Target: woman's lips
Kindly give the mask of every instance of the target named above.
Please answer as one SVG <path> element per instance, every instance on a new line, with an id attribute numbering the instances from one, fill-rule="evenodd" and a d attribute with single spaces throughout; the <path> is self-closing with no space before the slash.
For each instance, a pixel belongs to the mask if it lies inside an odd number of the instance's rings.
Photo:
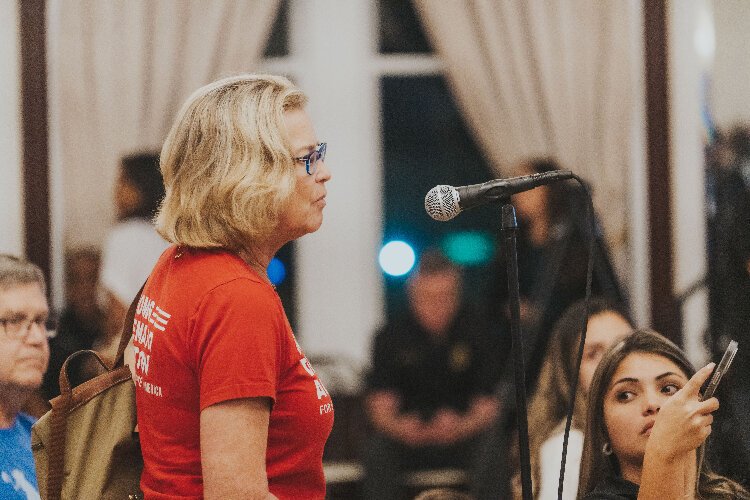
<path id="1" fill-rule="evenodd" d="M 653 428 L 655 422 L 651 421 L 644 426 L 641 432 L 642 435 L 645 435 L 650 436 L 652 428 Z"/>

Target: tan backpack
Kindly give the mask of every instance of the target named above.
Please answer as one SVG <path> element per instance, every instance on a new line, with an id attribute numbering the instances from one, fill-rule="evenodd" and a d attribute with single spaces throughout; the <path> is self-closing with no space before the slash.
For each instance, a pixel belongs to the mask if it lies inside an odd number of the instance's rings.
<path id="1" fill-rule="evenodd" d="M 142 288 L 135 298 L 128 311 L 114 364 L 110 367 L 92 350 L 78 351 L 67 358 L 60 372 L 60 395 L 51 401 L 52 409 L 39 419 L 32 428 L 32 447 L 41 497 L 45 500 L 76 499 L 103 499 L 136 500 L 143 498 L 139 485 L 143 463 L 136 425 L 135 388 L 129 367 L 124 364 L 124 351 L 131 336 L 135 310 Z M 73 386 L 69 374 L 84 362 L 95 362 L 101 373 Z"/>

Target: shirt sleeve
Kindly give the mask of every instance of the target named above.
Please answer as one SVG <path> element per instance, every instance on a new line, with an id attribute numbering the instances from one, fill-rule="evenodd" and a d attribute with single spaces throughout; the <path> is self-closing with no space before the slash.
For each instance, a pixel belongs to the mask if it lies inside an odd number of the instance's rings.
<path id="1" fill-rule="evenodd" d="M 540 482 L 539 499 L 557 499 L 557 494 L 563 446 L 563 433 L 557 433 L 550 437 L 540 448 Z M 563 500 L 575 500 L 577 495 L 580 466 L 583 444 L 583 434 L 578 429 L 571 429 L 567 448 L 566 471 L 563 486 Z"/>
<path id="2" fill-rule="evenodd" d="M 111 292 L 121 303 L 127 307 L 133 299 L 153 268 L 162 252 L 167 248 L 168 243 L 161 238 L 151 224 L 145 221 L 130 220 L 126 222 L 118 223 L 109 233 L 103 247 L 100 281 L 104 288 Z"/>
<path id="3" fill-rule="evenodd" d="M 193 347 L 200 388 L 200 410 L 226 400 L 255 397 L 268 397 L 275 401 L 278 380 L 281 367 L 285 328 L 283 310 L 272 291 L 266 285 L 245 279 L 237 279 L 211 290 L 204 298 L 191 320 L 190 341 Z"/>
<path id="4" fill-rule="evenodd" d="M 119 226 L 115 226 L 107 236 L 103 247 L 101 268 L 100 275 L 100 281 L 104 288 L 114 294 L 117 299 L 126 304 L 128 289 L 126 283 L 127 279 L 123 277 L 123 268 L 127 267 L 123 263 L 124 256 L 123 251 L 126 243 Z"/>

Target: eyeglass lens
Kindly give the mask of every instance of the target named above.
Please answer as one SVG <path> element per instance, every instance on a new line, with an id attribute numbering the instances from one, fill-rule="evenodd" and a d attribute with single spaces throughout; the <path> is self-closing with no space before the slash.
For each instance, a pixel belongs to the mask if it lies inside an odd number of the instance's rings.
<path id="1" fill-rule="evenodd" d="M 6 334 L 15 338 L 23 338 L 30 333 L 32 328 L 35 327 L 40 328 L 46 335 L 48 339 L 56 336 L 57 322 L 52 316 L 42 322 L 38 320 L 30 319 L 25 319 L 13 321 L 5 320 L 1 323 Z"/>
<path id="2" fill-rule="evenodd" d="M 307 168 L 307 173 L 310 175 L 314 175 L 317 170 L 317 164 L 318 160 L 324 160 L 326 151 L 327 145 L 326 143 L 321 143 L 316 150 L 311 153 L 309 157 Z"/>

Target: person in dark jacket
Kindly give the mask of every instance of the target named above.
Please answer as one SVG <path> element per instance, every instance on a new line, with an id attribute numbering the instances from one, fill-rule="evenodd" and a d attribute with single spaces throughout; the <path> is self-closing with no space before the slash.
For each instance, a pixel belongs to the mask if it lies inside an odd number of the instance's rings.
<path id="1" fill-rule="evenodd" d="M 484 320 L 461 304 L 461 274 L 459 268 L 438 251 L 430 250 L 423 254 L 414 275 L 408 280 L 409 309 L 405 314 L 390 321 L 375 336 L 371 371 L 369 375 L 365 408 L 375 432 L 367 446 L 365 462 L 364 498 L 399 498 L 401 473 L 408 469 L 453 467 L 470 468 L 473 462 L 478 436 L 490 426 L 497 414 L 498 404 L 493 393 L 502 361 Z"/>

